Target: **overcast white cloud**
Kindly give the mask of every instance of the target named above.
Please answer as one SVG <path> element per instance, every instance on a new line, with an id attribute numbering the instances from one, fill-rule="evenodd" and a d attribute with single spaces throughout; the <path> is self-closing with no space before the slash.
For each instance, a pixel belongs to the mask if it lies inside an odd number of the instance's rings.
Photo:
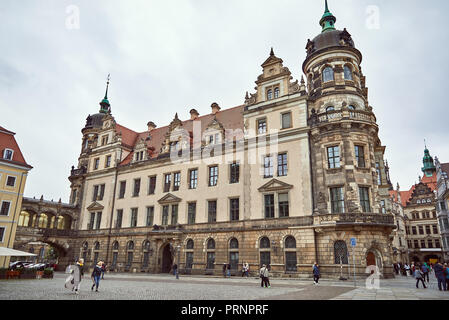
<path id="1" fill-rule="evenodd" d="M 210 113 L 210 104 L 216 101 L 224 108 L 241 105 L 246 91 L 253 92 L 254 82 L 261 71 L 260 65 L 268 56 L 271 46 L 297 79 L 301 78 L 306 42 L 320 32 L 319 20 L 324 10 L 324 1 L 288 0 L 273 1 L 261 0 L 231 0 L 107 1 L 1 0 L 0 5 L 2 52 L 0 56 L 0 125 L 14 132 L 26 159 L 34 168 L 29 175 L 25 195 L 68 201 L 70 166 L 76 165 L 81 145 L 81 130 L 88 114 L 96 113 L 104 93 L 107 74 L 111 72 L 110 100 L 116 121 L 136 131 L 144 131 L 149 120 L 161 126 L 168 124 L 177 111 L 181 119 L 189 119 L 189 110 L 194 107 L 202 114 Z M 446 91 L 446 75 L 449 71 L 446 18 L 449 7 L 448 1 L 362 0 L 329 0 L 330 9 L 336 17 L 338 29 L 347 28 L 364 57 L 362 65 L 369 89 L 369 98 L 378 119 L 382 143 L 387 146 L 386 157 L 390 163 L 392 180 L 404 189 L 419 179 L 425 137 L 432 155 L 444 162 L 449 162 Z M 80 29 L 68 29 L 65 21 L 72 15 L 66 11 L 70 5 L 79 9 Z M 366 24 L 373 16 L 367 13 L 367 7 L 378 6 L 380 29 L 369 29 Z"/>

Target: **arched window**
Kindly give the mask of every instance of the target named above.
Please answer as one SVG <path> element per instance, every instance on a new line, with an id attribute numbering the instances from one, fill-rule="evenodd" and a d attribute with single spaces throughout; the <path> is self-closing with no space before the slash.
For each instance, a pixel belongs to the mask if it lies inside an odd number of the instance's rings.
<path id="1" fill-rule="evenodd" d="M 133 241 L 129 241 L 127 247 L 128 250 L 127 255 L 127 259 L 126 266 L 128 270 L 131 268 L 133 261 L 133 257 L 134 243 Z"/>
<path id="2" fill-rule="evenodd" d="M 279 87 L 276 87 L 274 90 L 274 97 L 275 99 L 279 97 L 279 93 L 280 93 Z"/>
<path id="3" fill-rule="evenodd" d="M 88 248 L 88 242 L 84 242 L 82 248 L 83 248 L 82 257 L 86 263 L 87 260 Z"/>
<path id="4" fill-rule="evenodd" d="M 147 268 L 149 264 L 150 248 L 150 241 L 146 240 L 145 240 L 142 247 L 143 251 L 143 257 L 142 268 Z"/>
<path id="5" fill-rule="evenodd" d="M 209 269 L 214 269 L 215 265 L 215 243 L 214 239 L 209 239 L 207 243 L 207 255 L 206 268 Z"/>
<path id="6" fill-rule="evenodd" d="M 186 244 L 186 249 L 194 249 L 194 241 L 191 239 L 189 239 Z"/>
<path id="7" fill-rule="evenodd" d="M 93 265 L 96 265 L 99 260 L 99 256 L 100 244 L 97 240 L 94 244 L 94 251 L 95 249 L 94 254 Z"/>
<path id="8" fill-rule="evenodd" d="M 262 237 L 259 242 L 260 242 L 259 248 L 260 262 L 260 266 L 264 265 L 264 263 L 267 267 L 271 262 L 271 258 L 270 241 L 267 237 Z"/>
<path id="9" fill-rule="evenodd" d="M 353 80 L 352 73 L 352 71 L 350 67 L 346 65 L 344 67 L 344 79 L 347 80 Z"/>
<path id="10" fill-rule="evenodd" d="M 28 227 L 29 225 L 30 218 L 30 214 L 28 212 L 24 211 L 22 211 L 20 215 L 18 225 L 21 226 Z"/>
<path id="11" fill-rule="evenodd" d="M 323 71 L 323 82 L 333 81 L 334 79 L 334 72 L 332 68 L 330 67 L 326 67 Z"/>
<path id="12" fill-rule="evenodd" d="M 115 269 L 116 265 L 117 265 L 118 255 L 119 244 L 118 241 L 115 241 L 112 246 L 113 251 L 112 256 L 112 262 L 111 264 L 113 269 Z"/>
<path id="13" fill-rule="evenodd" d="M 265 248 L 270 248 L 270 240 L 266 237 L 264 237 L 260 239 L 260 248 L 267 249 Z"/>
<path id="14" fill-rule="evenodd" d="M 48 222 L 48 215 L 44 213 L 42 213 L 39 218 L 38 225 L 39 228 L 47 228 Z"/>
<path id="15" fill-rule="evenodd" d="M 112 248 L 113 246 L 113 250 L 118 250 L 119 249 L 119 245 L 118 241 L 116 241 L 114 242 Z"/>
<path id="16" fill-rule="evenodd" d="M 215 243 L 214 239 L 209 239 L 207 243 L 207 249 L 215 249 Z"/>
<path id="17" fill-rule="evenodd" d="M 129 241 L 128 244 L 128 250 L 134 250 L 134 242 L 133 241 Z"/>
<path id="18" fill-rule="evenodd" d="M 334 243 L 334 260 L 335 264 L 348 264 L 348 255 L 347 246 L 345 241 L 339 240 Z"/>
<path id="19" fill-rule="evenodd" d="M 267 100 L 271 100 L 273 98 L 273 94 L 271 89 L 270 88 L 267 92 Z"/>
<path id="20" fill-rule="evenodd" d="M 232 238 L 229 243 L 229 260 L 231 267 L 232 270 L 236 270 L 238 269 L 239 261 L 239 254 L 238 250 L 239 244 L 237 239 L 236 238 Z"/>
<path id="21" fill-rule="evenodd" d="M 97 240 L 97 242 L 95 242 L 94 246 L 94 250 L 100 250 L 100 244 Z"/>
<path id="22" fill-rule="evenodd" d="M 297 271 L 297 262 L 296 245 L 296 241 L 294 237 L 292 236 L 288 236 L 285 240 L 285 265 L 286 271 L 295 272 Z"/>
<path id="23" fill-rule="evenodd" d="M 57 228 L 58 229 L 62 230 L 65 229 L 65 217 L 61 215 L 61 216 L 58 217 L 56 222 Z"/>

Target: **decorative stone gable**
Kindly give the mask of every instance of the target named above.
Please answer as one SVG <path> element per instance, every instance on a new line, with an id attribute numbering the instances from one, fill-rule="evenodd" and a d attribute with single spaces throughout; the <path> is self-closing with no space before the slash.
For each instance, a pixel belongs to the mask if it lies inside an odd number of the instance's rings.
<path id="1" fill-rule="evenodd" d="M 87 210 L 90 211 L 100 211 L 104 209 L 104 206 L 99 203 L 95 201 L 92 204 L 87 207 Z"/>
<path id="2" fill-rule="evenodd" d="M 190 138 L 189 134 L 183 127 L 182 121 L 178 118 L 178 114 L 176 113 L 174 118 L 170 124 L 160 151 L 162 153 L 170 153 L 170 146 L 173 144 L 178 144 L 179 150 L 186 147 L 190 142 Z"/>
<path id="3" fill-rule="evenodd" d="M 163 204 L 178 203 L 182 201 L 182 199 L 170 193 L 169 193 L 165 195 L 165 196 L 158 200 L 159 205 L 160 204 Z"/>
<path id="4" fill-rule="evenodd" d="M 276 179 L 273 179 L 258 189 L 259 192 L 267 192 L 282 191 L 289 190 L 293 188 L 293 185 L 288 184 L 283 182 Z"/>

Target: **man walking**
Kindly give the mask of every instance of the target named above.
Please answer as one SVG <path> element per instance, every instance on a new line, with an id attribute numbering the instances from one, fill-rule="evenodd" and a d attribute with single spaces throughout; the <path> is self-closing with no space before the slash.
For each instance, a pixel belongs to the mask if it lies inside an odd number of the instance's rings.
<path id="1" fill-rule="evenodd" d="M 95 286 L 96 288 L 96 292 L 98 292 L 98 289 L 101 276 L 102 268 L 103 264 L 102 260 L 101 262 L 100 260 L 94 268 L 91 276 L 93 281 L 93 284 L 91 288 L 91 290 L 92 292 Z"/>
<path id="2" fill-rule="evenodd" d="M 320 279 L 320 273 L 319 266 L 315 261 L 313 268 L 313 272 L 314 284 L 317 285 L 318 285 L 319 277 Z"/>
<path id="3" fill-rule="evenodd" d="M 417 269 L 416 268 L 415 276 L 417 280 L 416 283 L 416 288 L 419 288 L 419 281 L 421 281 L 423 285 L 424 288 L 428 288 L 426 286 L 423 278 L 424 274 L 421 269 L 419 265 Z"/>
<path id="4" fill-rule="evenodd" d="M 178 271 L 178 267 L 177 264 L 174 264 L 173 267 L 173 272 L 177 280 L 178 279 L 179 279 Z"/>
<path id="5" fill-rule="evenodd" d="M 440 291 L 446 291 L 446 280 L 444 272 L 444 267 L 439 262 L 435 264 L 434 269 L 435 275 L 438 281 L 438 287 Z"/>
<path id="6" fill-rule="evenodd" d="M 429 284 L 429 269 L 426 264 L 427 263 L 424 263 L 421 268 L 421 269 L 423 273 L 423 279 L 426 280 Z M 427 281 L 426 279 L 427 277 Z"/>
<path id="7" fill-rule="evenodd" d="M 269 273 L 268 269 L 264 263 L 261 269 L 260 269 L 261 287 L 264 287 L 269 288 L 270 286 L 268 285 Z"/>

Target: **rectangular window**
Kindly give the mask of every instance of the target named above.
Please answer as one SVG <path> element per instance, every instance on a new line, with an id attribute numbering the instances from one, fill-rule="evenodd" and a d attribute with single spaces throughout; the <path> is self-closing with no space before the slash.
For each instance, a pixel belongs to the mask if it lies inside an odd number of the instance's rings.
<path id="1" fill-rule="evenodd" d="M 365 158 L 364 147 L 362 146 L 357 146 L 356 144 L 355 149 L 355 154 L 357 166 L 360 168 L 365 168 Z"/>
<path id="2" fill-rule="evenodd" d="M 186 252 L 186 269 L 191 269 L 193 265 L 193 252 Z"/>
<path id="3" fill-rule="evenodd" d="M 235 199 L 230 199 L 230 220 L 233 221 L 238 221 L 239 219 L 239 199 L 237 198 Z"/>
<path id="4" fill-rule="evenodd" d="M 381 213 L 384 214 L 386 213 L 385 200 L 381 200 L 380 202 L 381 208 Z"/>
<path id="5" fill-rule="evenodd" d="M 258 134 L 265 134 L 267 131 L 267 125 L 265 117 L 264 119 L 261 119 L 257 120 L 257 126 Z"/>
<path id="6" fill-rule="evenodd" d="M 208 201 L 208 223 L 211 223 L 216 222 L 216 217 L 217 205 L 217 201 L 215 200 L 211 201 Z"/>
<path id="7" fill-rule="evenodd" d="M 297 270 L 297 257 L 296 252 L 287 252 L 285 253 L 286 257 L 286 271 L 291 271 L 296 272 Z"/>
<path id="8" fill-rule="evenodd" d="M 100 192 L 98 198 L 98 200 L 103 200 L 105 191 L 105 184 L 101 184 L 103 185 L 100 185 Z"/>
<path id="9" fill-rule="evenodd" d="M 151 195 L 155 193 L 156 183 L 156 176 L 153 176 L 149 177 L 149 187 L 148 194 Z"/>
<path id="10" fill-rule="evenodd" d="M 414 248 L 419 248 L 419 241 L 418 240 L 414 240 Z"/>
<path id="11" fill-rule="evenodd" d="M 424 229 L 422 225 L 420 226 L 418 226 L 419 234 L 422 235 L 424 234 Z"/>
<path id="12" fill-rule="evenodd" d="M 231 184 L 240 182 L 239 181 L 239 175 L 240 171 L 239 168 L 239 164 L 237 163 L 234 163 L 230 164 L 230 182 Z"/>
<path id="13" fill-rule="evenodd" d="M 181 178 L 181 174 L 180 172 L 176 172 L 175 174 L 174 172 L 174 178 L 173 191 L 178 191 L 180 187 Z"/>
<path id="14" fill-rule="evenodd" d="M 162 220 L 161 224 L 165 226 L 166 225 L 168 225 L 168 219 L 169 207 L 170 206 L 166 205 L 164 207 L 163 205 L 162 212 Z"/>
<path id="15" fill-rule="evenodd" d="M 93 230 L 94 227 L 95 217 L 96 214 L 93 212 L 91 212 L 90 215 L 90 221 L 88 227 L 89 230 Z"/>
<path id="16" fill-rule="evenodd" d="M 268 195 L 264 195 L 264 200 L 265 206 L 264 204 L 265 210 L 265 219 L 274 218 L 274 194 L 266 194 Z"/>
<path id="17" fill-rule="evenodd" d="M 266 266 L 271 264 L 271 256 L 269 251 L 264 251 L 260 252 L 260 266 L 261 268 L 264 263 Z"/>
<path id="18" fill-rule="evenodd" d="M 195 223 L 196 215 L 196 203 L 194 202 L 190 203 L 188 203 L 188 224 L 193 224 Z"/>
<path id="19" fill-rule="evenodd" d="M 138 212 L 138 208 L 132 208 L 131 211 L 131 222 L 130 227 L 136 227 L 137 225 Z"/>
<path id="20" fill-rule="evenodd" d="M 231 267 L 231 270 L 237 270 L 239 267 L 239 253 L 237 252 L 230 252 L 229 255 L 229 259 Z"/>
<path id="21" fill-rule="evenodd" d="M 416 226 L 412 226 L 412 233 L 413 235 L 417 235 L 417 231 Z"/>
<path id="22" fill-rule="evenodd" d="M 440 201 L 439 204 L 440 202 L 440 207 L 441 211 L 446 211 L 447 209 L 446 210 L 446 205 L 444 201 Z"/>
<path id="23" fill-rule="evenodd" d="M 428 248 L 433 248 L 434 246 L 433 245 L 433 241 L 432 240 L 428 240 L 427 242 Z"/>
<path id="24" fill-rule="evenodd" d="M 117 211 L 116 228 L 121 228 L 122 226 L 123 213 L 123 209 L 118 209 Z"/>
<path id="25" fill-rule="evenodd" d="M 102 146 L 106 145 L 108 142 L 108 135 L 106 135 L 102 137 Z"/>
<path id="26" fill-rule="evenodd" d="M 148 207 L 147 206 L 147 211 L 146 226 L 151 226 L 153 225 L 154 217 L 154 207 L 152 206 Z"/>
<path id="27" fill-rule="evenodd" d="M 96 224 L 95 229 L 100 229 L 101 223 L 102 212 L 97 212 L 96 217 Z"/>
<path id="28" fill-rule="evenodd" d="M 378 163 L 376 163 L 376 167 L 377 179 L 377 185 L 382 185 L 382 177 L 380 168 L 380 164 Z"/>
<path id="29" fill-rule="evenodd" d="M 289 208 L 288 193 L 280 193 L 282 194 L 278 194 L 279 210 L 279 216 L 280 218 L 289 216 Z"/>
<path id="30" fill-rule="evenodd" d="M 431 226 L 430 225 L 426 225 L 425 228 L 425 234 L 431 234 Z"/>
<path id="31" fill-rule="evenodd" d="M 332 188 L 330 189 L 331 201 L 331 207 L 332 213 L 344 213 L 345 209 L 344 204 L 344 195 L 343 188 L 341 187 L 335 187 L 337 188 Z"/>
<path id="32" fill-rule="evenodd" d="M 438 229 L 437 225 L 432 225 L 433 233 L 434 234 L 438 234 Z"/>
<path id="33" fill-rule="evenodd" d="M 0 215 L 3 216 L 8 216 L 9 214 L 10 206 L 10 202 L 8 201 L 2 201 L 1 206 Z"/>
<path id="34" fill-rule="evenodd" d="M 284 154 L 278 154 L 278 176 L 287 176 L 287 153 L 282 153 Z"/>
<path id="35" fill-rule="evenodd" d="M 138 179 L 134 179 L 134 184 L 133 197 L 138 197 L 140 192 L 140 186 L 141 180 L 139 177 Z"/>
<path id="36" fill-rule="evenodd" d="M 8 176 L 7 179 L 6 185 L 12 187 L 14 187 L 15 186 L 16 178 L 11 176 Z"/>
<path id="37" fill-rule="evenodd" d="M 273 158 L 270 154 L 270 156 L 265 156 L 264 159 L 264 178 L 272 178 L 273 176 Z"/>
<path id="38" fill-rule="evenodd" d="M 0 243 L 4 242 L 4 237 L 6 228 L 4 227 L 0 227 Z"/>
<path id="39" fill-rule="evenodd" d="M 363 212 L 371 212 L 369 194 L 369 188 L 365 187 L 360 187 L 359 190 L 360 202 L 362 209 Z"/>
<path id="40" fill-rule="evenodd" d="M 435 247 L 437 248 L 441 248 L 441 245 L 439 239 L 435 239 Z"/>
<path id="41" fill-rule="evenodd" d="M 281 116 L 281 123 L 282 129 L 290 128 L 292 127 L 291 118 L 291 113 L 289 112 L 287 113 L 283 113 Z"/>
<path id="42" fill-rule="evenodd" d="M 407 240 L 407 244 L 409 248 L 412 248 L 412 241 L 411 240 Z"/>
<path id="43" fill-rule="evenodd" d="M 94 159 L 94 170 L 97 170 L 99 167 L 99 163 L 100 159 L 99 158 L 95 158 L 97 159 Z"/>
<path id="44" fill-rule="evenodd" d="M 421 248 L 426 248 L 426 241 L 425 240 L 421 240 Z"/>
<path id="45" fill-rule="evenodd" d="M 12 160 L 13 158 L 13 150 L 9 149 L 5 149 L 3 156 L 4 159 L 7 160 Z"/>
<path id="46" fill-rule="evenodd" d="M 215 259 L 215 252 L 208 252 L 207 255 L 207 269 L 214 269 Z"/>
<path id="47" fill-rule="evenodd" d="M 110 155 L 109 154 L 106 158 L 105 165 L 106 168 L 110 167 L 111 163 L 112 156 Z"/>
<path id="48" fill-rule="evenodd" d="M 120 199 L 124 198 L 126 189 L 126 181 L 122 181 L 120 182 L 119 193 L 119 199 Z"/>
<path id="49" fill-rule="evenodd" d="M 218 181 L 218 166 L 213 166 L 209 167 L 209 186 L 216 186 Z"/>
<path id="50" fill-rule="evenodd" d="M 94 188 L 93 193 L 93 197 L 92 201 L 97 201 L 98 199 L 99 193 L 98 195 L 99 191 L 99 185 L 95 185 Z"/>
<path id="51" fill-rule="evenodd" d="M 328 147 L 327 149 L 328 161 L 328 165 L 329 169 L 340 168 L 340 155 L 339 148 L 338 146 L 334 146 L 332 147 Z"/>
<path id="52" fill-rule="evenodd" d="M 176 204 L 177 205 L 172 205 L 171 216 L 171 225 L 176 225 L 178 222 L 178 205 Z"/>
<path id="53" fill-rule="evenodd" d="M 168 192 L 170 191 L 171 181 L 171 174 L 165 174 L 164 177 L 164 192 Z"/>
<path id="54" fill-rule="evenodd" d="M 198 169 L 191 169 L 189 172 L 189 189 L 195 189 L 197 188 L 198 180 Z"/>

